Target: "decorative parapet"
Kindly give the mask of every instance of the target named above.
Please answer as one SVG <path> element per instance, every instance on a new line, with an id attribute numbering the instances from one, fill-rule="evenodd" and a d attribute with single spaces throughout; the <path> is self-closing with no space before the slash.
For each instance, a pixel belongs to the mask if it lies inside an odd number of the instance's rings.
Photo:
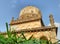
<path id="1" fill-rule="evenodd" d="M 32 21 L 41 20 L 40 15 L 29 13 L 25 14 L 27 15 L 21 15 L 20 20 L 19 18 L 16 20 L 15 20 L 12 18 L 10 25 L 18 24 L 21 23 L 28 22 Z"/>
<path id="2" fill-rule="evenodd" d="M 53 31 L 51 30 L 56 29 L 57 31 L 57 27 L 45 26 L 47 27 L 39 27 L 33 28 L 29 29 L 31 28 L 27 29 L 23 29 L 18 31 L 14 31 L 10 32 L 13 34 L 16 33 L 27 32 L 34 32 L 45 31 Z M 8 33 L 5 32 L 4 33 L 0 33 L 0 34 L 4 35 Z"/>

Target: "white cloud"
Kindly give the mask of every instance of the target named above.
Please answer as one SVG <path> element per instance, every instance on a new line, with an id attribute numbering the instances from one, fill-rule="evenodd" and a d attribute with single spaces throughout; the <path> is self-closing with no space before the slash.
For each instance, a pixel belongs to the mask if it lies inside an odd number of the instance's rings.
<path id="1" fill-rule="evenodd" d="M 56 27 L 60 27 L 60 23 L 54 22 L 56 23 L 54 23 Z M 48 24 L 48 26 L 51 26 L 51 24 Z"/>
<path id="2" fill-rule="evenodd" d="M 54 24 L 58 27 L 60 27 L 60 23 L 56 23 Z"/>

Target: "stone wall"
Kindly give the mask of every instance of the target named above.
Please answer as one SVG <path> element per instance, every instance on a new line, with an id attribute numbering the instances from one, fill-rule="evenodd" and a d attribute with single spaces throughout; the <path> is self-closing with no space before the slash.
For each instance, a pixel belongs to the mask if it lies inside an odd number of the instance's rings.
<path id="1" fill-rule="evenodd" d="M 24 29 L 32 28 L 41 27 L 41 21 L 39 20 L 37 21 L 30 22 L 19 24 L 15 25 L 11 25 L 11 31 L 15 30 L 16 31 Z"/>
<path id="2" fill-rule="evenodd" d="M 53 41 L 52 42 L 52 43 L 56 42 L 56 35 L 55 31 L 41 31 L 37 32 L 30 32 L 24 33 L 25 36 L 28 40 L 30 36 L 31 37 L 33 34 L 33 38 L 39 39 L 44 36 L 49 40 Z M 19 32 L 17 35 L 18 36 L 20 36 Z"/>

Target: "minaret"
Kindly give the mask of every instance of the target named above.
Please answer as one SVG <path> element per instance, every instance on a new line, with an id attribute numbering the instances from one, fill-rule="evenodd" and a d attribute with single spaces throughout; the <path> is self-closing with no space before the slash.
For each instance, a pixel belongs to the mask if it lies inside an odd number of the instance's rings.
<path id="1" fill-rule="evenodd" d="M 10 23 L 10 24 L 14 21 L 14 17 L 12 17 L 12 19 Z"/>
<path id="2" fill-rule="evenodd" d="M 11 21 L 14 21 L 14 17 L 13 16 Z"/>
<path id="3" fill-rule="evenodd" d="M 55 26 L 54 23 L 54 19 L 52 14 L 50 14 L 49 19 L 50 17 L 50 22 L 51 26 Z"/>

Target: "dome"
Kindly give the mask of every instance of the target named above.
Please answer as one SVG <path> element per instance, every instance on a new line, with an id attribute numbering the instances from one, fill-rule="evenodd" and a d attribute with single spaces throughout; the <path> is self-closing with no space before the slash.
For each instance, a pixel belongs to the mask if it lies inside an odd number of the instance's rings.
<path id="1" fill-rule="evenodd" d="M 42 20 L 42 16 L 40 10 L 36 7 L 32 6 L 28 6 L 24 8 L 20 11 L 19 17 L 17 18 L 18 19 L 13 22 L 18 23 L 22 23 L 34 21 L 39 21 L 44 22 Z M 17 22 L 15 22 L 15 21 L 16 21 Z M 43 26 L 43 23 L 42 24 Z"/>
<path id="2" fill-rule="evenodd" d="M 24 8 L 20 11 L 19 18 L 21 15 L 32 14 L 37 14 L 38 16 L 38 13 L 41 17 L 41 13 L 39 9 L 33 6 L 28 6 Z"/>

